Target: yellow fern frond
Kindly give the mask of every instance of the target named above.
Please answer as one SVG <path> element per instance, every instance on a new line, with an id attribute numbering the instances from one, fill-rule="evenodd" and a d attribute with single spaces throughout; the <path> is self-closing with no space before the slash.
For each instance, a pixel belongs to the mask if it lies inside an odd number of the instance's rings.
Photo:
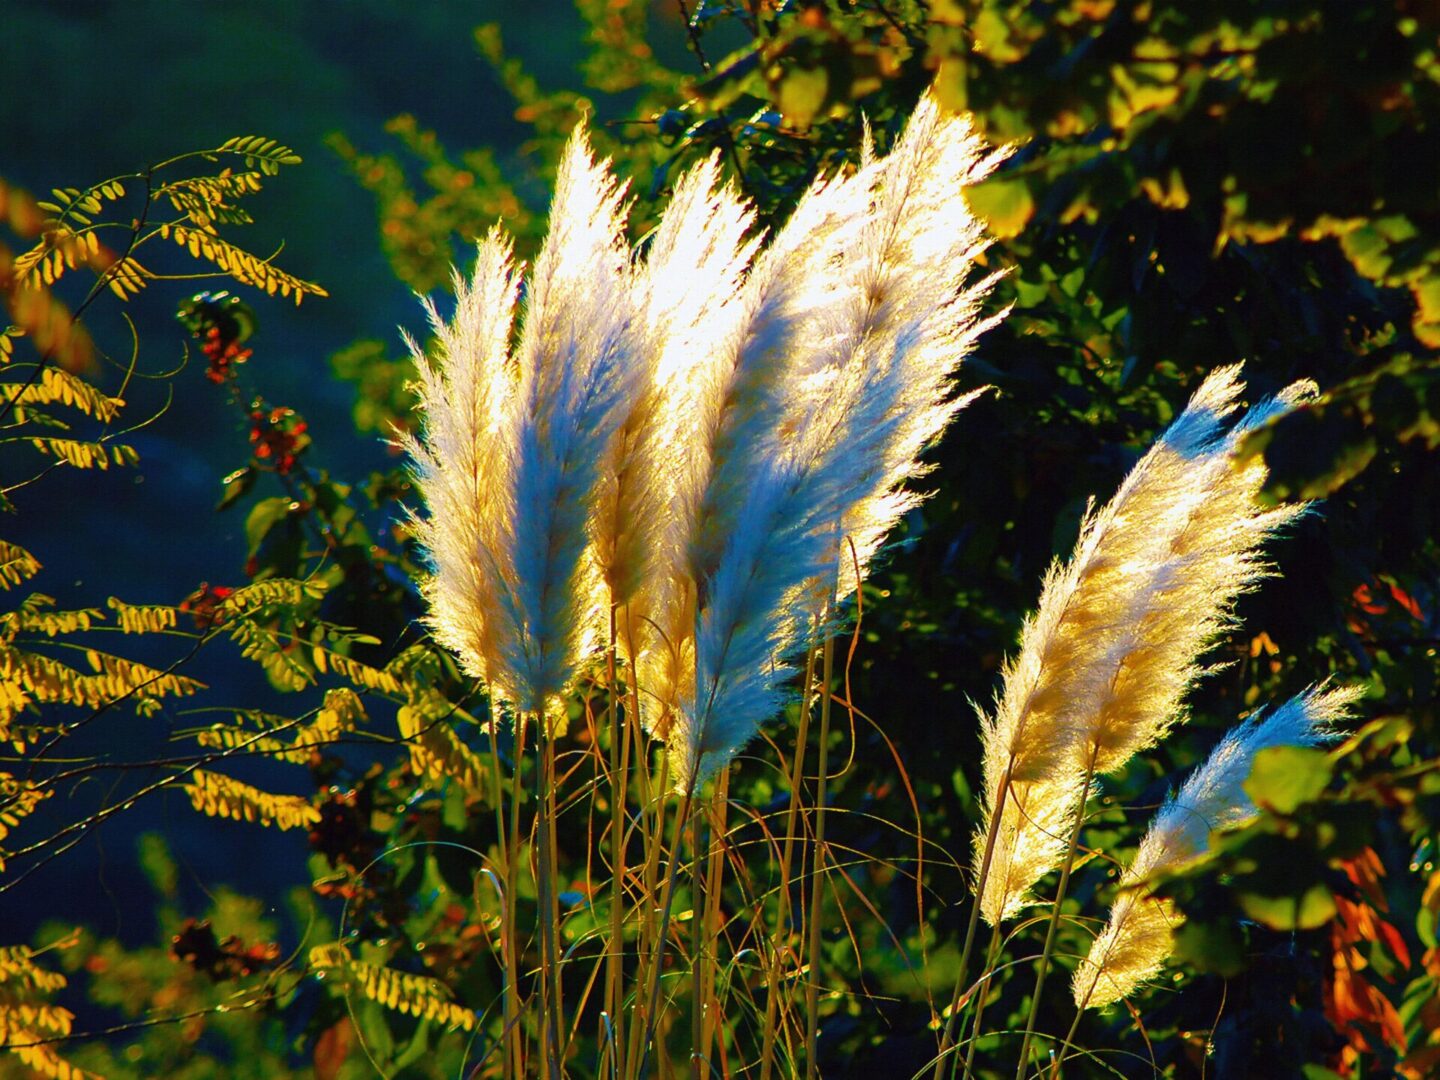
<path id="1" fill-rule="evenodd" d="M 214 233 L 214 224 L 249 224 L 254 221 L 247 212 L 235 206 L 233 200 L 262 190 L 261 173 L 253 171 L 236 173 L 226 170 L 217 176 L 187 178 L 166 185 L 155 194 L 166 197 L 175 209 L 185 214 L 192 223 L 205 231 Z"/>
<path id="2" fill-rule="evenodd" d="M 97 1074 L 88 1072 L 72 1065 L 59 1056 L 51 1044 L 39 1042 L 41 1036 L 15 1028 L 10 1032 L 8 1040 L 11 1052 L 36 1073 L 51 1080 L 104 1080 Z"/>
<path id="3" fill-rule="evenodd" d="M 392 1010 L 469 1031 L 473 1029 L 477 1021 L 472 1011 L 454 1003 L 451 992 L 443 983 L 432 977 L 402 972 L 386 967 L 352 959 L 346 945 L 337 942 L 312 948 L 309 955 L 311 968 L 323 972 L 343 972 L 364 996 Z"/>
<path id="4" fill-rule="evenodd" d="M 363 702 L 353 690 L 346 688 L 336 688 L 326 691 L 321 712 L 322 716 L 327 713 L 333 715 L 333 721 L 326 721 L 327 725 L 333 723 L 337 730 L 353 730 L 358 722 L 367 718 Z"/>
<path id="5" fill-rule="evenodd" d="M 421 703 L 413 702 L 400 708 L 396 715 L 401 736 L 408 744 L 412 771 L 437 781 L 452 780 L 460 784 L 467 794 L 480 797 L 487 789 L 488 770 L 481 758 L 458 738 L 447 722 L 456 709 L 436 692 L 428 691 Z"/>
<path id="6" fill-rule="evenodd" d="M 282 690 L 295 691 L 303 690 L 315 681 L 315 675 L 305 661 L 301 650 L 290 640 L 280 640 L 270 631 L 248 620 L 238 619 L 226 624 L 226 632 L 240 647 L 242 655 L 259 663 L 273 683 Z"/>
<path id="7" fill-rule="evenodd" d="M 259 823 L 265 826 L 273 825 L 282 830 L 308 827 L 320 820 L 320 812 L 305 798 L 298 796 L 275 795 L 220 774 L 196 769 L 189 783 L 184 785 L 195 809 L 207 815 Z"/>
<path id="8" fill-rule="evenodd" d="M 322 599 L 327 589 L 326 583 L 316 580 L 307 581 L 285 578 L 275 578 L 255 582 L 234 591 L 216 609 L 218 615 L 225 618 L 252 612 L 267 605 L 274 604 L 291 607 L 299 606 L 309 599 Z"/>
<path id="9" fill-rule="evenodd" d="M 135 695 L 140 703 L 170 696 L 189 696 L 204 688 L 204 683 L 91 649 L 85 651 L 94 674 L 86 674 L 43 654 L 15 648 L 0 648 L 0 682 L 8 682 L 41 703 L 66 704 L 94 708 L 110 704 L 119 699 Z"/>
<path id="10" fill-rule="evenodd" d="M 354 730 L 356 720 L 365 717 L 363 706 L 353 691 L 341 688 L 327 691 L 324 703 L 310 723 L 298 729 L 290 741 L 237 726 L 219 723 L 195 733 L 195 738 L 202 746 L 218 749 L 242 749 L 249 753 L 261 754 L 294 764 L 304 764 L 310 760 L 314 748 L 332 743 L 346 733 Z M 291 722 L 280 717 L 266 717 L 266 721 Z"/>
<path id="11" fill-rule="evenodd" d="M 156 605 L 130 605 L 111 596 L 107 601 L 107 606 L 115 612 L 119 628 L 124 633 L 130 634 L 149 633 L 159 633 L 176 627 L 177 609 L 172 606 Z"/>
<path id="12" fill-rule="evenodd" d="M 96 419 L 107 422 L 115 419 L 124 403 L 122 399 L 109 397 L 82 379 L 64 370 L 51 366 L 45 368 L 38 380 L 28 385 L 18 384 L 0 385 L 0 397 L 17 404 L 47 404 L 56 403 L 75 408 Z"/>
<path id="13" fill-rule="evenodd" d="M 244 136 L 229 139 L 217 149 L 217 153 L 236 153 L 244 156 L 247 168 L 256 168 L 268 175 L 276 175 L 280 166 L 299 164 L 302 159 L 292 149 L 273 140 L 258 136 Z"/>
<path id="14" fill-rule="evenodd" d="M 389 672 L 361 663 L 343 655 L 316 647 L 313 651 L 313 659 L 316 666 L 323 673 L 327 666 L 335 672 L 363 689 L 395 694 L 401 691 L 401 683 Z"/>
<path id="15" fill-rule="evenodd" d="M 0 588 L 9 589 L 34 576 L 41 568 L 40 562 L 26 550 L 8 541 L 0 540 Z"/>
<path id="16" fill-rule="evenodd" d="M 0 365 L 8 364 L 13 357 L 14 343 L 17 338 L 25 336 L 24 328 L 14 325 L 10 325 L 0 332 Z"/>
<path id="17" fill-rule="evenodd" d="M 112 264 L 105 272 L 105 280 L 111 291 L 122 301 L 139 292 L 155 275 L 132 257 L 125 257 Z"/>
<path id="18" fill-rule="evenodd" d="M 268 261 L 247 252 L 226 240 L 205 230 L 183 225 L 166 225 L 161 228 L 161 234 L 170 237 L 180 246 L 187 249 L 193 257 L 206 259 L 239 282 L 259 288 L 272 296 L 277 292 L 286 297 L 293 295 L 297 306 L 306 294 L 328 296 L 328 292 L 317 284 L 305 281 L 274 266 Z"/>
<path id="19" fill-rule="evenodd" d="M 18 778 L 7 772 L 0 772 L 0 841 L 4 838 L 28 816 L 32 813 L 36 806 L 54 792 L 49 789 L 39 789 L 33 781 Z M 6 974 L 15 966 L 0 958 L 0 987 L 10 976 Z M 0 848 L 0 872 L 5 869 L 4 851 Z M 64 978 L 59 976 L 52 976 L 32 966 L 33 970 L 51 978 Z"/>
<path id="20" fill-rule="evenodd" d="M 68 1009 L 41 1002 L 27 1002 L 21 1003 L 0 1001 L 0 1046 L 10 1042 L 33 1041 L 37 1031 L 51 1037 L 65 1037 L 71 1033 L 74 1015 Z M 24 1032 L 30 1035 L 29 1039 L 9 1037 L 9 1031 Z"/>
<path id="21" fill-rule="evenodd" d="M 312 947 L 309 953 L 309 967 L 315 970 L 322 971 L 347 966 L 353 961 L 348 947 L 342 942 L 334 942 Z"/>
<path id="22" fill-rule="evenodd" d="M 22 992 L 51 993 L 68 985 L 64 975 L 43 969 L 34 963 L 33 958 L 36 954 L 28 945 L 0 947 L 0 986 Z"/>
<path id="23" fill-rule="evenodd" d="M 137 691 L 147 697 L 156 698 L 167 696 L 191 696 L 204 687 L 203 683 L 187 677 L 165 672 L 140 663 L 90 649 L 86 655 L 96 673 L 91 679 L 96 698 L 92 704 L 101 704 Z"/>
<path id="24" fill-rule="evenodd" d="M 0 743 L 9 743 L 17 753 L 23 754 L 28 746 L 30 739 L 25 729 L 13 727 L 13 720 L 31 704 L 31 697 L 13 680 L 5 679 L 0 681 Z M 10 652 L 9 645 L 0 645 L 0 651 Z M 0 785 L 0 793 L 3 793 L 3 785 Z"/>
<path id="25" fill-rule="evenodd" d="M 305 763 L 309 752 L 298 752 L 278 738 L 218 723 L 194 733 L 195 740 L 202 746 L 213 749 L 232 750 L 242 749 L 247 753 L 272 756 L 279 760 L 297 764 Z"/>
<path id="26" fill-rule="evenodd" d="M 42 633 L 48 637 L 79 632 L 88 631 L 96 621 L 104 620 L 103 614 L 98 609 L 82 609 L 71 611 L 57 611 L 47 610 L 54 602 L 53 598 L 36 592 L 26 598 L 19 608 L 0 616 L 0 640 L 11 641 L 18 632 Z"/>
<path id="27" fill-rule="evenodd" d="M 33 447 L 43 453 L 61 460 L 76 468 L 106 470 L 112 465 L 136 465 L 139 460 L 138 452 L 128 445 L 116 443 L 109 444 L 64 438 L 34 436 L 28 439 Z"/>

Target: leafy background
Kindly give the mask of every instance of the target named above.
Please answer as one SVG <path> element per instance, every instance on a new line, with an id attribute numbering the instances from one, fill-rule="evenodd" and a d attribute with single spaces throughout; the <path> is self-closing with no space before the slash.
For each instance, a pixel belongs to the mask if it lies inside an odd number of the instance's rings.
<path id="1" fill-rule="evenodd" d="M 941 1001 L 967 911 L 961 870 L 975 817 L 976 702 L 987 702 L 1048 561 L 1069 548 L 1087 499 L 1106 496 L 1207 369 L 1242 358 L 1255 396 L 1308 376 L 1325 397 L 1253 440 L 1274 469 L 1274 498 L 1325 496 L 1324 507 L 1271 552 L 1283 573 L 1241 604 L 1241 628 L 1215 650 L 1221 669 L 1194 694 L 1192 723 L 1107 788 L 1069 904 L 1094 915 L 1152 808 L 1234 720 L 1330 674 L 1367 684 L 1366 729 L 1328 757 L 1279 762 L 1254 781 L 1266 814 L 1169 887 L 1189 916 L 1179 974 L 1135 1012 L 1087 1018 L 1080 1041 L 1119 1050 L 1093 1063 L 1097 1075 L 1428 1076 L 1437 1067 L 1435 818 L 1437 582 L 1440 296 L 1436 185 L 1439 15 L 1427 4 L 1013 2 L 693 4 L 631 3 L 428 6 L 400 15 L 388 4 L 5 3 L 0 55 L 4 180 L 43 193 L 252 131 L 278 138 L 306 158 L 257 197 L 244 242 L 329 290 L 301 308 L 247 294 L 259 320 L 244 385 L 306 417 L 304 468 L 321 516 L 352 504 L 366 530 L 343 541 L 358 551 L 387 535 L 403 484 L 379 434 L 407 410 L 394 326 L 419 327 L 412 290 L 443 292 L 448 263 L 498 216 L 531 248 L 542 230 L 549 167 L 580 106 L 639 197 L 637 234 L 679 168 L 717 150 L 772 221 L 816 170 L 854 159 L 864 115 L 884 143 L 932 79 L 948 105 L 970 109 L 992 140 L 1018 144 L 1010 164 L 973 196 L 1001 239 L 986 260 L 1011 269 L 1001 291 L 1015 311 L 966 367 L 965 386 L 990 385 L 935 451 L 934 497 L 908 521 L 888 570 L 869 586 L 852 676 L 854 700 L 872 717 L 836 746 L 855 763 L 836 787 L 841 845 L 873 856 L 855 870 L 889 930 L 855 946 L 839 931 L 826 952 L 849 993 L 826 1001 L 825 1075 L 909 1075 L 935 1053 L 931 991 Z M 248 463 L 250 421 L 204 378 L 194 341 L 187 370 L 129 396 L 138 416 L 171 406 L 134 440 L 143 464 L 133 475 L 63 469 L 16 495 L 15 538 L 47 565 L 37 585 L 69 607 L 122 599 L 174 605 L 198 586 L 297 573 L 272 469 L 218 517 L 219 479 Z M 299 941 L 281 898 L 309 881 L 306 837 L 200 819 L 180 793 L 143 801 L 0 899 L 16 941 L 55 919 L 107 940 L 90 1000 L 67 990 L 84 1028 L 172 998 L 204 1002 L 273 962 L 221 950 L 217 979 L 170 956 L 172 933 L 213 904 L 215 924 L 243 944 Z M 99 1041 L 74 1056 L 110 1073 L 184 1060 L 195 1075 L 241 1075 L 248 1053 L 272 1070 L 341 1060 L 335 1005 L 300 995 L 270 1028 L 223 1019 Z M 379 666 L 415 639 L 410 555 L 396 538 L 389 559 L 336 582 L 323 617 L 378 638 L 355 654 Z M 171 732 L 195 723 L 167 714 L 95 724 L 74 753 L 139 761 L 173 752 Z M 231 653 L 205 650 L 186 669 L 219 700 L 293 714 L 299 706 Z M 149 371 L 173 367 L 188 337 L 155 287 L 132 310 Z M 79 783 L 36 815 L 49 828 L 125 797 L 109 780 Z M 391 894 L 441 942 L 428 868 L 397 868 Z M 371 798 L 370 751 L 346 750 L 316 779 Z M 123 355 L 130 338 L 113 305 L 87 317 L 96 340 Z M 996 1023 L 1023 1016 L 1028 976 L 999 979 Z M 760 808 L 773 798 L 766 769 L 746 763 L 737 796 Z M 388 1035 L 392 1066 L 421 1070 L 414 1029 Z M 430 827 L 387 812 L 364 826 L 391 841 Z M 245 777 L 297 792 L 294 774 L 270 765 Z M 1046 1031 L 1069 1025 L 1060 987 L 1041 1015 Z M 911 877 L 919 832 L 927 845 L 919 903 Z M 465 835 L 451 806 L 431 835 Z M 135 656 L 173 659 L 173 646 L 140 643 Z"/>

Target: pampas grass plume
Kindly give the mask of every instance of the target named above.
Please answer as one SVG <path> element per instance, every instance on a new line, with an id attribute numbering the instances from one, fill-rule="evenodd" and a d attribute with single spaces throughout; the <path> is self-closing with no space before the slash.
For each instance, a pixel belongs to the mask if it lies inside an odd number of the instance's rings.
<path id="1" fill-rule="evenodd" d="M 1086 516 L 1073 557 L 1047 574 L 1038 611 L 1024 626 L 1019 655 L 1009 663 L 995 714 L 983 722 L 986 813 L 976 848 L 977 879 L 994 808 L 1001 803 L 1001 786 L 1010 783 L 981 904 L 992 925 L 1033 902 L 1029 890 L 1043 875 L 1059 866 L 1092 777 L 1116 771 L 1132 756 L 1158 743 L 1183 716 L 1182 698 L 1203 671 L 1198 659 L 1214 639 L 1231 625 L 1234 600 L 1269 574 L 1258 550 L 1266 538 L 1307 511 L 1303 504 L 1263 509 L 1258 496 L 1268 474 L 1262 460 L 1237 461 L 1234 451 L 1243 434 L 1312 392 L 1311 384 L 1297 384 L 1275 399 L 1258 404 L 1238 423 L 1226 428 L 1243 388 L 1238 365 L 1216 370 L 1202 383 L 1180 416 L 1129 473 L 1108 505 Z"/>
<path id="2" fill-rule="evenodd" d="M 1127 997 L 1159 971 L 1171 952 L 1173 934 L 1181 919 L 1171 903 L 1146 893 L 1145 883 L 1161 873 L 1177 868 L 1206 851 L 1211 830 L 1239 826 L 1258 812 L 1243 790 L 1257 752 L 1270 746 L 1313 746 L 1335 737 L 1334 724 L 1347 717 L 1362 691 L 1354 686 L 1334 689 L 1314 688 L 1295 697 L 1264 718 L 1256 717 L 1229 732 L 1208 758 L 1156 814 L 1134 858 L 1122 877 L 1120 897 L 1111 909 L 1108 923 L 1075 973 L 1071 988 L 1077 1007 L 1102 1007 Z"/>

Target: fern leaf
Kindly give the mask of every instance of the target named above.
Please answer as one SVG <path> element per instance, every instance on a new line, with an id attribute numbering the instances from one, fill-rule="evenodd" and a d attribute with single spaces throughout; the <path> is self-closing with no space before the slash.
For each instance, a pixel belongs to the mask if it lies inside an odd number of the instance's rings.
<path id="1" fill-rule="evenodd" d="M 420 699 L 400 708 L 397 713 L 397 722 L 402 739 L 408 744 L 412 771 L 436 781 L 454 780 L 472 797 L 483 797 L 487 790 L 489 772 L 481 757 L 462 742 L 449 725 L 448 720 L 458 710 L 437 693 L 429 690 Z"/>
<path id="2" fill-rule="evenodd" d="M 182 225 L 168 225 L 161 228 L 161 234 L 171 237 L 178 245 L 187 249 L 193 257 L 206 259 L 239 282 L 259 288 L 273 296 L 277 291 L 283 296 L 294 296 L 297 306 L 306 294 L 327 296 L 328 292 L 317 284 L 306 281 L 277 268 L 268 261 L 247 252 L 226 240 L 205 230 Z"/>
<path id="3" fill-rule="evenodd" d="M 124 403 L 123 399 L 109 397 L 77 376 L 56 367 L 50 366 L 45 368 L 38 380 L 28 385 L 14 384 L 0 385 L 0 396 L 17 404 L 50 404 L 55 403 L 74 408 L 91 417 L 106 422 L 114 420 Z"/>
<path id="4" fill-rule="evenodd" d="M 124 633 L 130 634 L 151 633 L 159 633 L 176 627 L 177 609 L 171 606 L 159 605 L 130 605 L 111 596 L 107 601 L 107 606 L 115 612 L 119 628 Z"/>
<path id="5" fill-rule="evenodd" d="M 43 594 L 35 593 L 28 597 L 16 610 L 0 615 L 0 639 L 11 641 L 18 633 L 26 631 L 43 634 L 52 638 L 58 635 L 88 631 L 95 621 L 103 620 L 104 616 L 98 609 L 83 609 L 72 611 L 47 611 L 54 603 L 54 599 Z"/>
<path id="6" fill-rule="evenodd" d="M 303 764 L 308 756 L 298 753 L 281 739 L 228 725 L 218 723 L 194 733 L 195 740 L 203 747 L 224 750 L 243 750 L 249 754 L 272 756 L 278 760 L 296 764 Z"/>
<path id="7" fill-rule="evenodd" d="M 216 724 L 195 734 L 197 741 L 203 746 L 220 749 L 243 749 L 249 753 L 266 755 L 293 764 L 304 764 L 310 761 L 315 748 L 333 743 L 344 734 L 354 730 L 356 721 L 365 716 L 363 706 L 353 691 L 341 688 L 327 691 L 324 704 L 311 722 L 297 731 L 289 743 L 279 738 L 227 724 Z"/>
<path id="8" fill-rule="evenodd" d="M 385 693 L 398 694 L 401 690 L 401 684 L 391 673 L 354 660 L 341 654 L 316 647 L 313 651 L 313 657 L 316 667 L 322 672 L 328 667 L 360 688 Z"/>
<path id="9" fill-rule="evenodd" d="M 262 190 L 261 174 L 253 171 L 234 173 L 226 170 L 217 176 L 188 178 L 165 185 L 155 195 L 166 197 L 174 208 L 185 215 L 198 228 L 213 233 L 215 224 L 249 224 L 254 222 L 247 212 L 233 204 L 233 200 Z"/>
<path id="10" fill-rule="evenodd" d="M 34 952 L 28 945 L 0 947 L 0 986 L 23 993 L 51 993 L 68 985 L 64 975 L 43 969 L 33 962 Z"/>
<path id="11" fill-rule="evenodd" d="M 206 815 L 258 823 L 264 826 L 272 825 L 281 830 L 313 825 L 320 820 L 320 812 L 305 798 L 298 796 L 276 795 L 217 773 L 195 770 L 189 783 L 183 785 L 195 808 Z"/>
<path id="12" fill-rule="evenodd" d="M 278 640 L 274 633 L 246 619 L 236 619 L 226 624 L 226 632 L 241 648 L 242 655 L 259 663 L 275 686 L 280 689 L 290 691 L 302 690 L 315 682 L 315 674 L 294 642 Z"/>
<path id="13" fill-rule="evenodd" d="M 277 142 L 260 136 L 245 136 L 228 139 L 216 151 L 243 155 L 247 168 L 257 168 L 269 176 L 278 173 L 280 166 L 299 164 L 302 159 L 292 149 Z"/>
<path id="14" fill-rule="evenodd" d="M 305 581 L 287 578 L 274 578 L 255 582 L 234 591 L 217 607 L 217 613 L 226 618 L 238 615 L 253 613 L 269 605 L 278 605 L 288 607 L 299 607 L 308 600 L 322 599 L 327 589 L 325 583 L 317 580 Z"/>
<path id="15" fill-rule="evenodd" d="M 122 301 L 139 292 L 155 275 L 132 257 L 126 257 L 115 262 L 105 271 L 107 287 Z"/>
<path id="16" fill-rule="evenodd" d="M 138 452 L 128 445 L 116 443 L 110 444 L 64 438 L 33 436 L 28 439 L 33 447 L 43 453 L 61 460 L 75 468 L 107 470 L 111 465 L 136 465 L 139 460 Z"/>
<path id="17" fill-rule="evenodd" d="M 0 840 L 2 840 L 28 816 L 33 812 L 37 805 L 54 792 L 50 789 L 40 789 L 34 781 L 18 778 L 7 772 L 0 772 Z M 4 985 L 9 969 L 3 958 L 0 958 L 0 986 Z M 0 848 L 0 872 L 5 868 L 4 851 Z"/>
<path id="18" fill-rule="evenodd" d="M 41 568 L 40 562 L 26 550 L 8 541 L 0 540 L 0 588 L 9 589 L 34 576 Z"/>
<path id="19" fill-rule="evenodd" d="M 147 665 L 90 649 L 87 653 L 87 657 L 96 674 L 90 677 L 89 686 L 93 700 L 87 704 L 98 705 L 135 693 L 151 698 L 170 696 L 192 696 L 205 685 L 197 680 L 167 672 Z"/>
<path id="20" fill-rule="evenodd" d="M 310 965 L 315 970 L 343 972 L 364 996 L 388 1008 L 410 1016 L 427 1019 L 467 1031 L 473 1030 L 477 1021 L 474 1012 L 455 1003 L 448 988 L 436 978 L 397 971 L 387 967 L 351 959 L 348 949 L 341 942 L 311 948 Z"/>

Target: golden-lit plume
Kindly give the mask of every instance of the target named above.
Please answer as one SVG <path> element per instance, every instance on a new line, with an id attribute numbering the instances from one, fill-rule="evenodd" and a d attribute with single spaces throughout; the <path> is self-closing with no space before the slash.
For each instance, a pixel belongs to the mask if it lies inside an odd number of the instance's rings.
<path id="1" fill-rule="evenodd" d="M 1109 921 L 1075 974 L 1071 989 L 1078 1008 L 1101 1007 L 1125 998 L 1158 973 L 1171 952 L 1173 935 L 1182 920 L 1172 903 L 1147 893 L 1146 884 L 1160 873 L 1176 869 L 1207 850 L 1210 830 L 1238 826 L 1258 812 L 1241 787 L 1251 771 L 1255 755 L 1263 748 L 1288 745 L 1311 746 L 1333 737 L 1333 724 L 1347 717 L 1361 690 L 1349 688 L 1307 690 L 1275 710 L 1267 719 L 1253 718 L 1228 734 L 1206 761 L 1158 811 L 1121 883 L 1121 894 L 1110 911 Z"/>
<path id="2" fill-rule="evenodd" d="M 1181 704 L 1188 687 L 1203 673 L 1198 657 L 1230 623 L 1233 601 L 1269 573 L 1258 549 L 1268 536 L 1306 511 L 1303 505 L 1264 510 L 1257 498 L 1268 474 L 1261 458 L 1238 462 L 1233 451 L 1241 435 L 1314 391 L 1310 384 L 1296 384 L 1274 400 L 1262 403 L 1227 431 L 1224 425 L 1243 390 L 1237 365 L 1212 372 L 1158 443 L 1134 467 L 1108 505 L 1086 516 L 1073 557 L 1048 572 L 1038 610 L 1023 629 L 1020 654 L 1009 663 L 995 715 L 983 721 L 986 816 L 979 835 L 988 836 L 994 806 L 1004 804 L 981 906 L 990 923 L 1007 918 L 1032 901 L 1030 886 L 1062 862 L 1072 826 L 1094 777 L 1118 770 L 1132 755 L 1157 743 L 1183 715 Z M 983 842 L 976 850 L 977 872 L 983 858 Z"/>
<path id="3" fill-rule="evenodd" d="M 422 365 L 420 392 L 427 419 L 424 441 L 409 444 L 430 513 L 417 527 L 436 569 L 427 589 L 434 632 L 501 698 L 521 712 L 550 711 L 596 649 L 610 610 L 639 688 L 644 725 L 669 741 L 678 787 L 700 783 L 731 758 L 780 707 L 789 661 L 831 615 L 832 598 L 853 591 L 887 531 L 919 498 L 901 485 L 924 471 L 916 459 L 967 400 L 953 395 L 953 374 L 985 327 L 977 312 L 995 277 L 970 281 L 984 239 L 960 192 L 997 164 L 963 118 L 946 117 L 927 96 L 886 158 L 867 148 L 857 171 L 816 181 L 768 245 L 747 237 L 755 214 L 707 160 L 681 179 L 643 257 L 632 260 L 624 242 L 622 193 L 578 132 L 559 171 L 550 231 L 526 287 L 526 310 L 518 347 L 509 348 L 517 286 L 508 246 L 498 234 L 485 240 L 474 279 L 458 283 L 459 307 L 449 325 L 431 312 L 442 355 L 438 370 Z"/>
<path id="4" fill-rule="evenodd" d="M 604 162 L 594 161 L 582 126 L 570 140 L 559 170 L 548 236 L 528 280 L 523 329 L 513 354 L 509 346 L 516 290 L 507 242 L 495 233 L 482 242 L 474 278 L 459 283 L 456 316 L 448 325 L 431 311 L 442 353 L 438 372 L 417 354 L 426 424 L 424 441 L 408 444 L 431 516 L 417 524 L 436 571 L 427 587 L 435 636 L 460 654 L 467 670 L 488 680 L 493 693 L 522 713 L 555 715 L 558 702 L 597 645 L 599 573 L 588 531 L 605 460 L 640 383 L 635 365 L 630 256 L 624 235 L 623 194 Z"/>
<path id="5" fill-rule="evenodd" d="M 687 505 L 694 634 L 694 680 L 677 686 L 678 711 L 670 742 L 678 785 L 700 782 L 731 759 L 779 707 L 790 660 L 822 625 L 832 592 L 848 593 L 889 529 L 919 498 L 898 488 L 922 470 L 915 459 L 965 402 L 952 396 L 952 375 L 985 327 L 977 311 L 994 278 L 970 283 L 983 232 L 958 195 L 965 185 L 984 177 L 1003 155 L 987 155 L 965 119 L 943 116 L 933 98 L 924 98 L 888 156 L 876 159 L 868 150 L 858 172 L 817 183 L 752 268 L 725 343 L 697 373 L 701 438 L 694 446 L 697 482 Z"/>
<path id="6" fill-rule="evenodd" d="M 674 704 L 682 670 L 694 668 L 683 616 L 688 578 L 683 509 L 696 472 L 691 450 L 698 436 L 693 368 L 715 349 L 716 330 L 732 318 L 741 279 L 759 241 L 745 238 L 753 223 L 753 210 L 730 185 L 720 186 L 718 160 L 711 158 L 681 177 L 650 241 L 645 259 L 635 265 L 635 304 L 640 316 L 637 355 L 641 384 L 606 467 L 597 514 L 597 551 L 609 591 L 607 602 L 618 606 L 622 642 L 641 685 L 641 713 L 647 728 L 659 734 Z"/>

